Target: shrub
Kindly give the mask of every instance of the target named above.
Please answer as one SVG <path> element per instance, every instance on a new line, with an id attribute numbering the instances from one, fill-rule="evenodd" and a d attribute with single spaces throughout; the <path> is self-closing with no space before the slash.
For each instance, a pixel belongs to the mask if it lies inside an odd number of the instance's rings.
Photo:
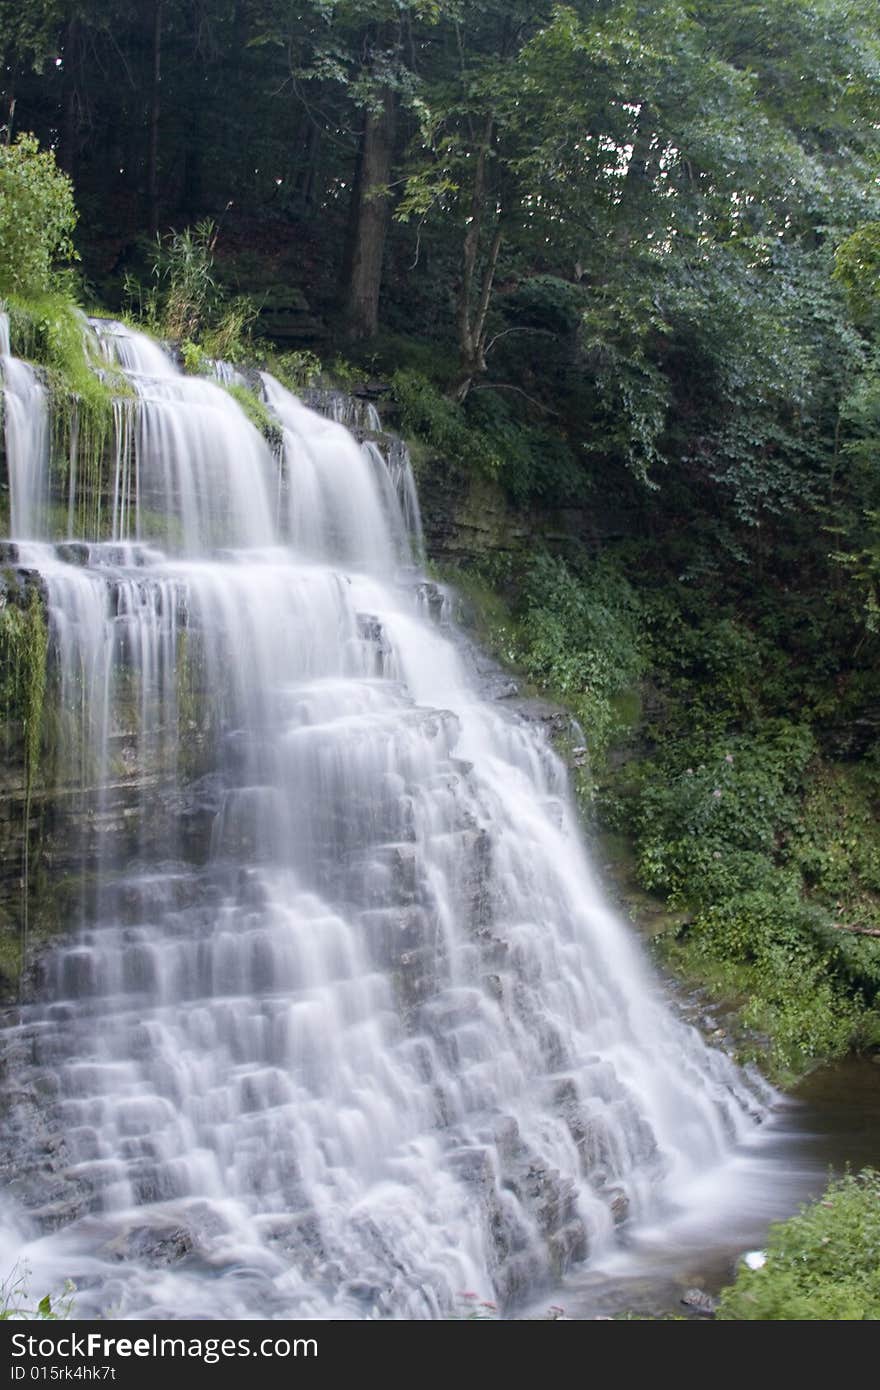
<path id="1" fill-rule="evenodd" d="M 661 761 L 644 768 L 644 785 L 636 818 L 640 847 L 640 876 L 645 887 L 664 890 L 676 901 L 706 906 L 725 894 L 746 888 L 769 869 L 780 849 L 779 828 L 796 821 L 797 795 L 814 746 L 810 730 L 780 720 L 764 722 L 759 736 L 749 737 L 735 735 L 673 747 Z"/>
<path id="2" fill-rule="evenodd" d="M 759 1270 L 741 1269 L 734 1284 L 722 1292 L 717 1318 L 725 1320 L 880 1320 L 880 1172 L 867 1169 L 831 1183 L 821 1198 L 792 1219 L 771 1228 L 765 1264 Z"/>
<path id="3" fill-rule="evenodd" d="M 295 393 L 315 385 L 323 371 L 321 359 L 313 352 L 306 349 L 289 351 L 271 356 L 268 363 L 269 370 L 282 384 Z"/>
<path id="4" fill-rule="evenodd" d="M 0 295 L 35 297 L 50 291 L 55 285 L 55 269 L 59 261 L 75 259 L 71 237 L 77 218 L 70 179 L 57 167 L 53 152 L 41 149 L 35 136 L 24 134 L 10 145 L 0 145 Z"/>
<path id="5" fill-rule="evenodd" d="M 161 327 L 166 336 L 175 340 L 196 339 L 219 294 L 213 272 L 216 225 L 208 219 L 180 232 L 174 231 L 165 239 L 157 237 L 153 271 L 160 293 Z"/>
<path id="6" fill-rule="evenodd" d="M 569 705 L 582 726 L 593 757 L 600 757 L 613 733 L 619 728 L 615 698 L 635 685 L 644 667 L 638 602 L 630 584 L 609 565 L 595 564 L 582 576 L 558 557 L 538 555 L 529 567 L 520 602 L 515 655 L 532 680 Z"/>
<path id="7" fill-rule="evenodd" d="M 401 432 L 405 435 L 415 435 L 443 455 L 448 461 L 496 477 L 501 466 L 501 459 L 490 447 L 488 441 L 481 432 L 470 427 L 461 407 L 448 399 L 425 376 L 410 370 L 399 370 L 391 377 L 392 392 L 401 409 Z"/>

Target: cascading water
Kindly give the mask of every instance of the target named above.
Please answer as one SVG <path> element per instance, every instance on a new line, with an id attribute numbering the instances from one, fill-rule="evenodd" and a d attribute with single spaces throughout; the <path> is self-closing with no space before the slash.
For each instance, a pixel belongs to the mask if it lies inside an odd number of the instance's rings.
<path id="1" fill-rule="evenodd" d="M 38 531 L 29 491 L 34 447 L 8 409 L 21 394 L 6 352 L 6 450 L 14 519 L 26 517 L 17 563 L 38 571 L 46 594 L 63 743 L 77 752 L 60 762 L 58 780 L 86 803 L 79 929 L 40 959 L 34 999 L 20 1008 L 5 1037 L 15 1084 L 5 1161 L 34 1281 L 75 1280 L 77 1316 L 442 1317 L 463 1289 L 504 1301 L 525 1297 L 577 1261 L 614 1247 L 617 1224 L 671 1211 L 755 1124 L 756 1094 L 729 1062 L 666 1011 L 624 930 L 603 903 L 585 858 L 561 763 L 530 724 L 481 699 L 408 551 L 418 503 L 405 457 L 359 446 L 342 425 L 312 413 L 267 375 L 264 395 L 284 438 L 280 461 L 221 386 L 182 376 L 155 344 L 117 324 L 96 324 L 103 351 L 133 382 L 135 404 L 121 413 L 108 491 L 112 538 L 56 545 Z"/>
<path id="2" fill-rule="evenodd" d="M 8 316 L 0 312 L 0 381 L 3 387 L 3 420 L 10 500 L 10 526 L 12 535 L 23 538 L 38 535 L 46 521 L 45 513 L 48 502 L 49 427 L 48 406 L 44 387 L 34 369 L 11 355 Z"/>

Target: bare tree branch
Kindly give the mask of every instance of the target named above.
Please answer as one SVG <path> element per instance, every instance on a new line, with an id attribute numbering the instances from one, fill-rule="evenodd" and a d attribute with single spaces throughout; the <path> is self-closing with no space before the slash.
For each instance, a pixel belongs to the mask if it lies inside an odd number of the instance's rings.
<path id="1" fill-rule="evenodd" d="M 550 330 L 548 330 L 526 326 L 514 326 L 501 331 L 492 337 L 486 346 L 484 355 L 487 356 L 497 342 L 506 337 L 512 334 L 523 333 L 554 338 L 558 336 Z"/>
<path id="2" fill-rule="evenodd" d="M 857 924 L 851 924 L 833 923 L 832 925 L 835 930 L 872 937 L 880 938 L 880 927 L 869 927 Z"/>
<path id="3" fill-rule="evenodd" d="M 531 397 L 521 388 L 513 384 L 485 382 L 473 384 L 470 388 L 471 391 L 484 390 L 505 390 L 513 392 L 521 396 L 542 413 L 558 417 L 559 413 L 548 406 Z"/>

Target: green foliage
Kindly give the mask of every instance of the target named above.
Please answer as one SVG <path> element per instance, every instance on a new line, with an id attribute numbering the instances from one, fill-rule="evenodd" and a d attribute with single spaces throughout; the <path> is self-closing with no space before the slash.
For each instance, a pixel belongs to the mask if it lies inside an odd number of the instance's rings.
<path id="1" fill-rule="evenodd" d="M 531 680 L 567 704 L 583 727 L 595 767 L 612 736 L 621 729 L 615 697 L 635 685 L 644 668 L 644 653 L 641 639 L 639 602 L 630 584 L 610 566 L 599 563 L 577 573 L 559 557 L 539 554 L 529 566 L 517 608 L 518 623 L 512 641 L 512 652 Z"/>
<path id="2" fill-rule="evenodd" d="M 204 357 L 239 363 L 253 357 L 251 334 L 259 314 L 259 305 L 248 295 L 230 296 L 219 283 L 215 268 L 218 227 L 211 219 L 203 219 L 194 225 L 156 239 L 152 263 L 152 286 L 145 289 L 131 272 L 125 276 L 125 297 L 129 313 L 151 332 L 180 344 L 186 371 L 197 374 L 205 368 Z"/>
<path id="3" fill-rule="evenodd" d="M 849 913 L 855 910 L 856 893 L 880 894 L 880 835 L 875 808 L 876 790 L 858 766 L 844 769 L 821 765 L 813 769 L 798 816 L 790 823 L 787 850 L 813 892 L 830 905 Z"/>
<path id="4" fill-rule="evenodd" d="M 848 506 L 828 529 L 838 544 L 831 557 L 848 575 L 861 602 L 861 619 L 868 634 L 875 635 L 880 629 L 880 480 L 877 469 L 877 459 L 880 452 L 880 359 L 876 343 L 873 354 L 841 403 L 841 423 L 846 435 L 842 452 L 848 464 L 854 505 Z M 875 315 L 880 309 L 880 295 L 872 300 Z"/>
<path id="5" fill-rule="evenodd" d="M 5 720 L 12 720 L 22 724 L 26 779 L 29 786 L 33 781 L 39 762 L 43 709 L 46 685 L 46 669 L 48 636 L 41 597 L 36 589 L 31 589 L 25 605 L 9 602 L 7 594 L 2 595 L 4 601 L 0 611 L 0 706 Z"/>
<path id="6" fill-rule="evenodd" d="M 499 391 L 489 388 L 471 391 L 465 407 L 448 398 L 425 374 L 405 367 L 394 372 L 391 381 L 393 396 L 401 410 L 401 432 L 425 442 L 450 465 L 497 481 L 516 505 L 522 505 L 534 499 L 553 505 L 580 496 L 585 480 L 565 439 L 557 431 L 521 418 Z"/>
<path id="7" fill-rule="evenodd" d="M 234 384 L 224 387 L 237 402 L 255 428 L 261 433 L 273 449 L 280 451 L 283 446 L 282 434 L 277 422 L 270 414 L 263 400 L 253 391 L 246 387 Z"/>
<path id="8" fill-rule="evenodd" d="M 481 471 L 490 476 L 496 476 L 501 467 L 501 459 L 492 449 L 487 439 L 477 430 L 470 428 L 462 408 L 447 398 L 424 376 L 409 370 L 399 370 L 393 375 L 391 383 L 393 395 L 401 410 L 401 430 L 404 435 L 412 434 L 432 447 L 450 464 Z"/>
<path id="9" fill-rule="evenodd" d="M 534 501 L 552 506 L 583 499 L 586 478 L 567 440 L 551 427 L 523 418 L 523 402 L 487 385 L 485 389 L 474 388 L 467 399 L 466 416 L 482 456 L 492 461 L 491 467 L 499 483 L 515 505 L 520 508 Z"/>
<path id="10" fill-rule="evenodd" d="M 659 763 L 647 763 L 642 770 L 644 783 L 635 822 L 640 848 L 640 874 L 645 887 L 663 890 L 676 905 L 685 900 L 707 905 L 732 891 L 744 890 L 753 880 L 761 860 L 772 863 L 780 828 L 796 819 L 797 798 L 814 745 L 810 730 L 779 720 L 763 724 L 759 737 L 730 736 L 716 741 L 693 740 L 684 747 L 673 747 Z"/>
<path id="11" fill-rule="evenodd" d="M 56 165 L 52 150 L 41 150 L 37 139 L 31 135 L 22 135 L 14 143 L 0 146 L 0 295 L 31 297 L 43 295 L 55 288 L 57 263 L 71 260 L 75 255 L 71 238 L 77 217 L 70 180 Z"/>
<path id="12" fill-rule="evenodd" d="M 73 1298 L 76 1291 L 72 1282 L 68 1281 L 60 1295 L 44 1295 L 36 1304 L 32 1303 L 28 1290 L 28 1271 L 17 1266 L 0 1284 L 0 1320 L 53 1321 L 67 1319 L 72 1316 Z"/>
<path id="13" fill-rule="evenodd" d="M 835 943 L 823 944 L 818 931 L 820 916 L 803 902 L 791 877 L 767 875 L 765 864 L 763 877 L 756 875 L 755 888 L 743 889 L 700 912 L 683 933 L 684 939 L 667 950 L 668 959 L 717 990 L 722 997 L 740 997 L 739 1025 L 743 1031 L 742 1049 L 744 1057 L 762 1062 L 778 1081 L 787 1082 L 818 1061 L 842 1055 L 856 1042 L 863 1017 L 863 1002 L 853 996 L 838 973 Z"/>
<path id="14" fill-rule="evenodd" d="M 663 439 L 670 402 L 670 386 L 652 350 L 658 336 L 669 331 L 657 312 L 656 301 L 645 299 L 631 303 L 619 296 L 609 302 L 595 304 L 582 315 L 582 344 L 592 368 L 595 396 L 595 433 L 583 446 L 587 452 L 616 454 L 639 481 L 657 487 L 651 472 L 664 462 Z"/>
<path id="15" fill-rule="evenodd" d="M 740 1269 L 734 1284 L 722 1292 L 717 1317 L 722 1320 L 880 1320 L 880 1172 L 866 1168 L 856 1176 L 850 1175 L 831 1183 L 822 1197 L 789 1221 L 770 1227 L 766 1263 L 758 1270 Z"/>
<path id="16" fill-rule="evenodd" d="M 817 758 L 814 737 L 806 726 L 764 718 L 750 734 L 705 735 L 670 745 L 660 758 L 642 763 L 628 798 L 628 823 L 636 839 L 639 877 L 644 886 L 665 896 L 672 907 L 689 909 L 693 915 L 674 935 L 657 940 L 667 961 L 728 999 L 738 999 L 745 1053 L 763 1060 L 779 1081 L 797 1075 L 817 1060 L 840 1055 L 861 1040 L 870 1046 L 880 1017 L 880 941 L 841 930 L 852 922 L 871 925 L 880 922 L 880 839 L 869 791 L 859 785 L 855 774 L 829 768 Z M 756 1047 L 748 1038 L 767 1039 Z"/>
<path id="17" fill-rule="evenodd" d="M 236 296 L 219 308 L 210 324 L 202 333 L 202 345 L 206 353 L 213 358 L 234 363 L 247 362 L 253 355 L 251 333 L 259 314 L 258 305 L 249 296 Z"/>
<path id="18" fill-rule="evenodd" d="M 834 276 L 845 288 L 854 311 L 860 318 L 869 318 L 875 315 L 880 305 L 880 222 L 873 222 L 859 227 L 841 242 L 835 253 Z"/>
<path id="19" fill-rule="evenodd" d="M 327 376 L 331 384 L 338 389 L 350 391 L 356 390 L 362 383 L 364 379 L 364 370 L 359 365 L 340 355 L 336 355 L 331 362 L 327 371 Z"/>
<path id="20" fill-rule="evenodd" d="M 176 341 L 196 339 L 217 298 L 217 285 L 213 270 L 217 231 L 216 224 L 208 219 L 179 232 L 174 231 L 165 239 L 157 238 L 153 275 L 159 290 L 159 307 L 161 327 L 164 335 Z"/>
<path id="21" fill-rule="evenodd" d="M 209 363 L 204 349 L 198 344 L 187 338 L 180 343 L 180 350 L 183 368 L 185 372 L 191 375 L 199 375 L 209 370 Z"/>
<path id="22" fill-rule="evenodd" d="M 274 354 L 269 358 L 268 369 L 282 384 L 295 393 L 315 385 L 321 376 L 323 369 L 321 360 L 315 353 L 308 350 L 303 350 Z"/>

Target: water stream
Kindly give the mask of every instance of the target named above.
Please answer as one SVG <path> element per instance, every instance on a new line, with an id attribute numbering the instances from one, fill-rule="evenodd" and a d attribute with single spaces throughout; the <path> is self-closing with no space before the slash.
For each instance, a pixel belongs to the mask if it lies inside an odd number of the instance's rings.
<path id="1" fill-rule="evenodd" d="M 53 685 L 63 737 L 58 780 L 82 809 L 82 896 L 71 931 L 39 961 L 34 992 L 4 1030 L 10 1095 L 2 1160 L 8 1183 L 0 1261 L 26 1258 L 35 1290 L 75 1280 L 78 1317 L 437 1317 L 449 1314 L 465 1289 L 508 1309 L 644 1250 L 681 1220 L 705 1227 L 766 1189 L 775 1097 L 673 1016 L 627 930 L 605 903 L 587 859 L 561 764 L 533 724 L 483 694 L 464 660 L 439 594 L 422 576 L 417 495 L 404 450 L 359 443 L 341 422 L 311 411 L 268 375 L 261 385 L 284 444 L 275 454 L 220 383 L 182 375 L 158 345 L 119 324 L 95 322 L 99 350 L 128 376 L 135 395 L 119 407 L 101 535 L 55 538 L 49 532 L 48 400 L 34 372 L 3 349 L 5 439 L 17 564 L 38 573 L 48 600 Z"/>

